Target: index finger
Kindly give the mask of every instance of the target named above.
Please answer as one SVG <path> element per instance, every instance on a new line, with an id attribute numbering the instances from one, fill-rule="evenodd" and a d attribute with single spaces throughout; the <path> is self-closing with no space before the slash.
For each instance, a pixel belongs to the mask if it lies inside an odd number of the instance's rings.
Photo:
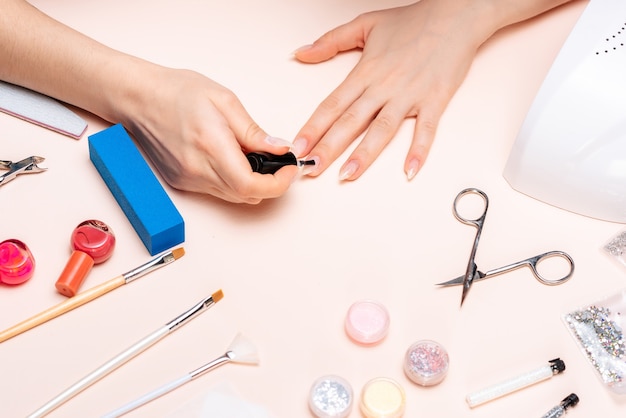
<path id="1" fill-rule="evenodd" d="M 293 143 L 295 152 L 297 157 L 301 157 L 307 155 L 348 108 L 353 103 L 361 96 L 365 89 L 363 85 L 359 85 L 355 83 L 354 79 L 348 76 L 336 89 L 319 104 L 311 116 L 297 134 Z"/>

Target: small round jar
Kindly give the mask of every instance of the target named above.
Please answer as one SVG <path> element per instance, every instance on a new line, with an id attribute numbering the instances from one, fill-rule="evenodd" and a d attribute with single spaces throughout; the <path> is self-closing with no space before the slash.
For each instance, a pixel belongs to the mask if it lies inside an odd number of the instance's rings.
<path id="1" fill-rule="evenodd" d="M 396 382 L 389 378 L 376 378 L 366 383 L 362 390 L 361 394 L 360 407 L 361 411 L 366 418 L 399 418 L 403 416 L 405 411 L 406 397 L 404 389 Z"/>
<path id="2" fill-rule="evenodd" d="M 421 340 L 410 346 L 405 355 L 404 364 L 404 371 L 408 378 L 415 383 L 424 386 L 432 386 L 441 382 L 447 374 L 449 366 L 449 357 L 447 352 L 441 345 L 434 341 L 428 340 Z"/>
<path id="3" fill-rule="evenodd" d="M 316 418 L 344 418 L 348 417 L 352 409 L 353 401 L 353 392 L 349 383 L 344 379 L 340 377 L 332 375 L 329 375 L 318 378 L 311 387 L 309 398 L 309 406 Z"/>
<path id="4" fill-rule="evenodd" d="M 390 321 L 389 315 L 387 309 L 381 304 L 372 300 L 363 300 L 354 303 L 348 310 L 345 321 L 345 330 L 349 337 L 356 342 L 366 345 L 372 345 L 381 341 L 387 334 Z"/>

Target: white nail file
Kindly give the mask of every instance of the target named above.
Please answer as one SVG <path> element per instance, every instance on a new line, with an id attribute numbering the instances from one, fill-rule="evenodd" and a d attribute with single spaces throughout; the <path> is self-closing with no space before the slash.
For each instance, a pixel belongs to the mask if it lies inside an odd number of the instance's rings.
<path id="1" fill-rule="evenodd" d="M 80 138 L 87 128 L 87 124 L 85 120 L 57 101 L 49 97 L 25 88 L 12 84 L 0 81 L 0 111 L 76 139 Z"/>

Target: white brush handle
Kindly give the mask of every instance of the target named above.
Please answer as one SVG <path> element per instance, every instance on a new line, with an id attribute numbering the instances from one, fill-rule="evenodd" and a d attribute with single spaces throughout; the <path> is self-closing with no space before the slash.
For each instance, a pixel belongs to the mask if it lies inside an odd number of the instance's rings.
<path id="1" fill-rule="evenodd" d="M 466 400 L 469 406 L 473 407 L 495 399 L 536 383 L 552 377 L 553 375 L 553 371 L 552 366 L 548 365 L 507 380 L 497 384 L 467 395 Z"/>
<path id="2" fill-rule="evenodd" d="M 180 378 L 164 385 L 112 411 L 103 416 L 102 418 L 116 418 L 141 406 L 175 389 L 192 380 L 192 377 L 189 373 Z"/>
<path id="3" fill-rule="evenodd" d="M 28 418 L 38 418 L 44 416 L 94 383 L 148 348 L 167 335 L 170 331 L 169 326 L 164 326 L 136 343 L 83 378 L 28 416 Z"/>
<path id="4" fill-rule="evenodd" d="M 103 416 L 102 418 L 111 418 L 118 417 L 151 401 L 173 390 L 195 378 L 231 360 L 227 353 L 174 381 L 166 384 L 150 392 L 135 400 L 130 402 Z"/>

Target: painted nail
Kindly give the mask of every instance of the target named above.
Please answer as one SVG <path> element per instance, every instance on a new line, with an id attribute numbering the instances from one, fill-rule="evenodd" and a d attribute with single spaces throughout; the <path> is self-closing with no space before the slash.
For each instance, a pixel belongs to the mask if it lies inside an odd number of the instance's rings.
<path id="1" fill-rule="evenodd" d="M 298 157 L 300 157 L 306 148 L 307 148 L 308 142 L 305 138 L 296 138 L 293 143 L 292 150 L 293 153 Z"/>
<path id="2" fill-rule="evenodd" d="M 273 146 L 282 147 L 287 147 L 291 149 L 293 145 L 292 143 L 286 140 L 280 138 L 269 136 L 265 137 L 265 142 Z"/>
<path id="3" fill-rule="evenodd" d="M 306 159 L 308 160 L 312 160 L 316 163 L 313 165 L 305 165 L 301 167 L 301 175 L 307 175 L 316 171 L 319 166 L 320 162 L 320 158 L 316 156 Z"/>
<path id="4" fill-rule="evenodd" d="M 413 179 L 416 175 L 418 173 L 419 167 L 419 161 L 415 159 L 414 159 L 409 163 L 409 167 L 407 171 L 407 178 L 409 181 Z"/>
<path id="5" fill-rule="evenodd" d="M 339 176 L 339 180 L 342 181 L 350 178 L 358 170 L 359 166 L 358 162 L 351 160 L 341 169 Z"/>

